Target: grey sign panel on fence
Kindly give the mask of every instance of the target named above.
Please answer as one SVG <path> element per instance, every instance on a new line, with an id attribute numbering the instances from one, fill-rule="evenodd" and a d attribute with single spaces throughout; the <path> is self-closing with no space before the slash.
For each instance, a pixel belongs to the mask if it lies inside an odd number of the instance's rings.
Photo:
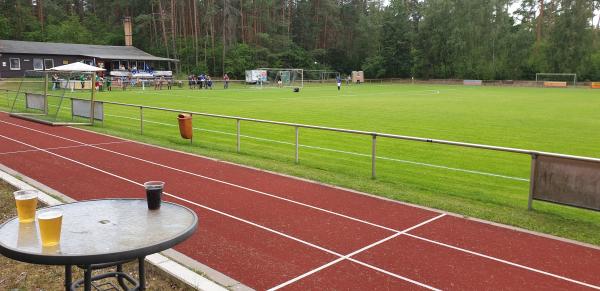
<path id="1" fill-rule="evenodd" d="M 535 160 L 535 173 L 533 179 L 533 199 L 546 201 L 589 209 L 600 210 L 600 162 L 587 161 L 539 155 Z"/>
<path id="2" fill-rule="evenodd" d="M 86 100 L 82 100 L 72 99 L 72 115 L 74 116 L 88 118 L 90 117 L 90 101 Z M 94 112 L 94 119 L 99 120 L 103 120 L 103 102 L 95 101 Z"/>
<path id="3" fill-rule="evenodd" d="M 41 94 L 26 93 L 26 108 L 29 109 L 45 110 L 45 96 Z"/>

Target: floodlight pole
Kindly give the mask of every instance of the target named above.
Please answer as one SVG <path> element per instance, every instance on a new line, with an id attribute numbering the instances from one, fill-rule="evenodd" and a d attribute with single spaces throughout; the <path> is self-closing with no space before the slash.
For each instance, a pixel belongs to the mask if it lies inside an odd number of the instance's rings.
<path id="1" fill-rule="evenodd" d="M 44 78 L 44 114 L 47 115 L 48 113 L 48 74 L 50 73 L 46 72 L 45 71 Z"/>
<path id="2" fill-rule="evenodd" d="M 94 119 L 95 95 L 95 86 L 96 72 L 92 72 L 92 82 L 91 91 L 92 89 L 91 95 L 90 114 L 90 121 L 91 125 L 94 125 Z"/>

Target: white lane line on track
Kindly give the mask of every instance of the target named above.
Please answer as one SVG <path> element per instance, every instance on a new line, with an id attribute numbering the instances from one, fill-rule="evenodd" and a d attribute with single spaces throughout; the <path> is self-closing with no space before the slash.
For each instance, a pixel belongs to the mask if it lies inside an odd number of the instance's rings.
<path id="1" fill-rule="evenodd" d="M 322 251 L 338 257 L 343 257 L 343 255 L 331 250 L 284 233 L 261 225 L 242 218 L 237 217 L 228 213 L 218 210 L 209 207 L 189 200 L 170 193 L 164 192 L 164 194 L 171 197 L 202 208 L 207 210 L 230 218 L 256 227 L 272 233 L 276 234 Z M 0 134 L 0 137 L 22 144 L 58 157 L 83 166 L 100 172 L 133 184 L 143 187 L 142 183 L 123 177 L 87 164 L 37 147 L 5 136 Z M 405 278 L 401 276 L 379 268 L 374 269 L 378 271 L 382 270 L 387 274 L 394 274 L 394 277 Z M 417 281 L 411 280 L 411 283 Z M 368 264 L 364 263 L 362 264 L 366 265 Z M 422 285 L 424 283 L 418 283 Z"/>
<path id="2" fill-rule="evenodd" d="M 241 186 L 238 186 L 256 193 L 263 193 L 269 196 L 290 202 L 326 212 L 332 214 L 347 218 L 352 220 L 366 223 L 370 225 L 396 232 L 400 232 L 398 230 L 390 228 L 338 213 L 307 204 L 295 201 L 290 199 L 279 197 L 275 195 L 262 192 Z M 505 262 L 510 265 L 515 266 L 523 266 L 525 270 L 535 271 L 542 274 L 551 274 L 552 277 L 563 279 L 570 282 L 581 284 L 585 286 L 589 285 L 589 284 L 562 276 L 540 270 L 490 256 L 465 249 L 468 253 L 478 254 L 482 257 L 493 259 L 499 262 Z M 31 130 L 36 132 L 79 143 L 82 143 L 71 139 L 48 133 L 24 126 L 0 120 L 0 122 Z M 96 168 L 92 166 L 86 165 L 87 166 L 97 170 L 119 178 L 128 181 L 139 184 L 130 180 Z M 128 156 L 118 152 L 112 151 L 98 147 L 98 149 L 108 151 L 118 155 Z M 275 232 L 275 231 L 251 222 L 246 222 L 256 226 Z M 183 201 L 188 201 L 176 196 L 172 196 Z M 455 250 L 461 251 L 462 249 L 454 246 Z M 149 161 L 146 161 L 150 163 L 160 165 L 160 164 Z M 171 168 L 178 171 L 185 171 L 175 168 Z M 84 163 L 72 160 L 72 161 L 80 164 Z M 135 157 L 130 158 L 136 159 L 145 160 Z M 335 253 L 337 257 L 342 255 Z M 190 173 L 194 176 L 199 174 Z M 216 180 L 216 179 L 206 177 L 209 179 Z M 210 210 L 213 211 L 218 212 L 218 210 Z M 224 183 L 235 185 L 227 182 Z M 349 258 L 350 261 L 355 259 Z M 168 165 L 164 167 L 170 168 Z M 408 233 L 404 233 L 405 235 L 409 235 Z M 35 148 L 35 146 L 27 145 L 30 146 Z M 63 157 L 64 158 L 70 160 L 69 158 Z M 195 203 L 190 201 L 189 201 L 189 203 Z M 223 215 L 229 215 L 224 213 L 223 213 Z M 596 286 L 598 290 L 600 287 Z M 21 143 L 23 142 L 17 141 L 15 141 Z M 451 247 L 453 246 L 447 245 L 447 246 Z M 55 153 L 47 152 L 53 154 Z M 285 236 L 285 234 L 280 234 Z M 430 240 L 432 242 L 436 241 Z"/>
<path id="3" fill-rule="evenodd" d="M 287 281 L 276 286 L 268 289 L 268 291 L 274 291 L 289 285 L 326 268 L 344 260 L 349 259 L 353 256 L 366 250 L 374 247 L 399 236 L 407 232 L 422 226 L 438 219 L 446 215 L 447 214 L 440 214 L 440 215 L 403 230 L 401 231 L 397 231 L 395 234 L 380 240 L 337 259 L 327 263 L 319 267 L 314 269 L 294 278 Z M 388 274 L 390 272 L 381 269 L 385 273 L 395 277 L 412 283 L 423 287 L 432 290 L 440 290 L 425 284 L 397 274 L 392 273 Z M 377 270 L 378 268 L 356 260 L 352 259 L 352 260 L 361 264 L 365 266 L 367 265 L 371 268 Z"/>
<path id="4" fill-rule="evenodd" d="M 157 166 L 208 180 L 244 190 L 263 195 L 288 202 L 341 217 L 393 232 L 397 232 L 398 230 L 353 217 L 325 209 L 315 206 L 279 196 L 269 193 L 250 188 L 225 181 L 209 177 L 170 166 L 147 160 L 111 150 L 95 146 L 89 146 L 94 148 L 114 154 L 151 164 Z M 0 120 L 0 122 L 9 124 L 27 129 L 47 135 L 77 143 L 81 143 L 79 141 L 53 134 L 48 133 L 24 126 L 7 122 Z"/>
<path id="5" fill-rule="evenodd" d="M 580 285 L 591 288 L 595 289 L 600 290 L 600 286 L 595 285 L 576 280 L 537 269 L 516 263 L 490 256 L 480 253 L 451 245 L 440 242 L 422 237 L 408 233 L 404 233 L 404 235 L 420 240 L 448 248 L 462 252 L 481 257 L 498 262 L 506 264 L 533 272 L 545 275 Z"/>
<path id="6" fill-rule="evenodd" d="M 88 144 L 84 144 L 69 146 L 55 147 L 47 148 L 43 148 L 46 150 L 68 149 L 75 148 L 93 146 L 105 145 L 114 144 L 129 143 L 131 142 L 125 140 L 123 141 L 108 142 L 102 143 Z M 0 152 L 0 155 L 5 155 L 23 153 L 33 152 L 37 152 L 40 150 L 33 149 L 31 150 L 12 151 L 8 152 Z"/>
<path id="7" fill-rule="evenodd" d="M 481 171 L 464 169 L 439 165 L 427 163 L 413 161 L 380 156 L 376 156 L 377 159 L 409 164 L 455 171 L 467 173 L 487 176 L 508 179 L 512 180 L 529 182 L 529 179 L 486 172 Z M 305 145 L 299 144 L 300 147 L 320 150 L 334 152 L 351 155 L 366 157 L 370 157 L 372 155 L 333 149 L 315 146 Z M 248 135 L 240 135 L 241 137 L 281 144 L 294 146 L 295 143 L 269 139 L 256 137 Z M 216 133 L 226 135 L 234 136 L 237 134 L 227 132 L 198 128 L 192 128 L 198 131 L 203 131 Z M 144 122 L 163 125 L 171 127 L 178 127 L 176 125 L 155 121 L 145 119 Z M 141 119 L 117 115 L 106 114 L 104 115 L 120 118 L 139 121 Z"/>

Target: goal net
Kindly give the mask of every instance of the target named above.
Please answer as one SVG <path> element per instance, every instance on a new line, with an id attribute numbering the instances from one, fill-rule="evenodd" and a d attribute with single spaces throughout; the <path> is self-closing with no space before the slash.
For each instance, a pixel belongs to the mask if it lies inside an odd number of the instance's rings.
<path id="1" fill-rule="evenodd" d="M 286 68 L 261 68 L 257 71 L 263 71 L 263 81 L 260 85 L 264 86 L 273 87 L 287 87 L 302 88 L 304 85 L 304 69 Z"/>
<path id="2" fill-rule="evenodd" d="M 576 86 L 577 80 L 577 75 L 573 73 L 536 73 L 536 82 L 538 86 L 551 87 L 559 87 Z"/>
<path id="3" fill-rule="evenodd" d="M 341 76 L 339 72 L 335 71 L 327 70 L 305 70 L 304 72 L 305 78 L 305 82 L 310 83 L 335 83 L 337 78 Z"/>
<path id="4" fill-rule="evenodd" d="M 0 90 L 5 91 L 7 109 L 13 116 L 55 125 L 66 124 L 88 124 L 91 107 L 90 99 L 90 93 L 95 83 L 92 79 L 92 73 L 72 72 L 26 71 L 23 77 L 0 81 Z"/>

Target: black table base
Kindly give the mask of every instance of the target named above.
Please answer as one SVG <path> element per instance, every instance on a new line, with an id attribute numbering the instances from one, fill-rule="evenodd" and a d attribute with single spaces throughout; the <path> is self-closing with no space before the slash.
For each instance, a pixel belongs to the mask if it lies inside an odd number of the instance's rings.
<path id="1" fill-rule="evenodd" d="M 144 261 L 145 257 L 140 257 L 138 260 L 138 272 L 139 270 L 138 281 L 123 271 L 123 264 L 130 261 L 123 261 L 100 264 L 76 266 L 84 270 L 84 278 L 76 281 L 72 282 L 72 265 L 67 265 L 65 269 L 65 289 L 68 291 L 75 291 L 83 285 L 85 291 L 91 291 L 92 283 L 99 280 L 109 278 L 116 278 L 118 283 L 122 290 L 131 291 L 144 290 L 146 289 L 145 282 L 145 270 Z M 118 267 L 117 268 L 116 272 L 108 272 L 93 276 L 92 275 L 93 270 L 108 268 L 114 266 Z M 108 283 L 112 288 L 110 289 L 115 289 L 115 287 L 112 283 Z M 133 286 L 129 287 L 126 283 L 126 281 Z M 99 286 L 94 286 L 97 290 L 101 285 Z"/>

